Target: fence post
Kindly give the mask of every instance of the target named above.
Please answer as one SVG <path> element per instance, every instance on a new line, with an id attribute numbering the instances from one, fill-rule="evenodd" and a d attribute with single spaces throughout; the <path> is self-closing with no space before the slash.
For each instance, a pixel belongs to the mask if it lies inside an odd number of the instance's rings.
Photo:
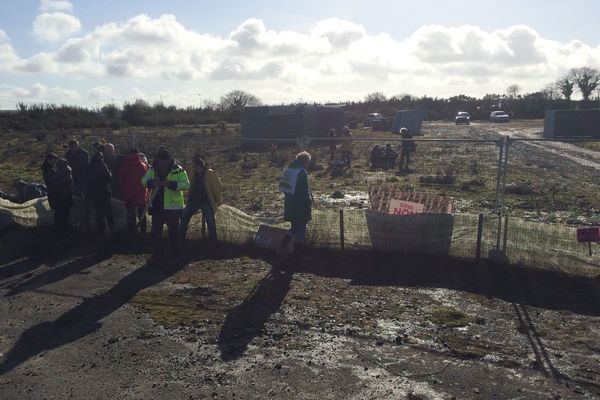
<path id="1" fill-rule="evenodd" d="M 131 136 L 131 148 L 136 149 L 137 149 L 137 138 L 135 133 L 132 133 Z"/>
<path id="2" fill-rule="evenodd" d="M 484 219 L 483 213 L 479 213 L 478 224 L 477 232 L 476 253 L 476 260 L 479 261 L 481 257 L 481 245 L 482 239 L 483 221 L 483 217 Z"/>
<path id="3" fill-rule="evenodd" d="M 340 245 L 341 251 L 344 251 L 345 247 L 345 238 L 344 219 L 344 210 L 340 208 L 339 212 L 339 216 L 340 236 Z"/>
<path id="4" fill-rule="evenodd" d="M 506 251 L 508 236 L 508 228 L 509 218 L 508 214 L 506 214 L 504 220 L 504 224 L 503 241 L 503 245 L 502 249 L 505 253 Z"/>
<path id="5" fill-rule="evenodd" d="M 201 235 L 204 240 L 206 237 L 206 221 L 204 213 L 202 211 L 201 233 Z"/>
<path id="6" fill-rule="evenodd" d="M 500 143 L 500 147 L 498 163 L 498 170 L 496 188 L 496 195 L 495 210 L 498 216 L 497 232 L 496 239 L 496 250 L 500 249 L 501 236 L 502 230 L 502 219 L 504 208 L 504 197 L 506 181 L 506 176 L 509 140 L 509 136 L 505 136 Z"/>

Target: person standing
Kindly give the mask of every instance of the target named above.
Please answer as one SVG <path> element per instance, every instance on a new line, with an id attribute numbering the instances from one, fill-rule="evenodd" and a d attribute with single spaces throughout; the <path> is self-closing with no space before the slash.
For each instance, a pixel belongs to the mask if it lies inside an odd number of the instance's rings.
<path id="1" fill-rule="evenodd" d="M 293 248 L 292 257 L 301 261 L 309 261 L 309 259 L 303 255 L 307 226 L 308 222 L 312 219 L 311 211 L 312 205 L 312 197 L 309 185 L 307 169 L 310 163 L 311 156 L 308 152 L 304 151 L 297 154 L 296 158 L 287 168 L 284 172 L 280 180 L 278 190 L 284 193 L 284 220 L 290 222 L 291 226 L 285 235 L 279 249 L 279 253 L 285 256 L 287 247 L 292 239 L 294 244 Z"/>
<path id="2" fill-rule="evenodd" d="M 94 208 L 96 220 L 96 228 L 99 233 L 104 233 L 107 225 L 111 233 L 115 231 L 115 225 L 112 211 L 111 196 L 111 185 L 112 176 L 107 166 L 104 162 L 103 152 L 101 150 L 96 152 L 92 158 L 88 167 L 85 195 L 87 199 Z"/>
<path id="3" fill-rule="evenodd" d="M 346 164 L 346 168 L 351 168 L 352 156 L 353 147 L 352 140 L 352 134 L 348 126 L 344 126 L 342 132 L 342 138 L 346 140 L 341 141 L 340 149 L 342 157 Z"/>
<path id="4" fill-rule="evenodd" d="M 142 179 L 149 169 L 148 165 L 141 159 L 140 154 L 136 149 L 130 149 L 121 166 L 116 180 L 122 199 L 126 203 L 127 217 L 127 229 L 128 233 L 134 233 L 136 230 L 136 220 L 140 220 L 140 232 L 145 234 L 147 225 L 145 217 L 142 222 L 140 219 L 144 211 L 148 198 L 148 190 L 142 184 Z"/>
<path id="5" fill-rule="evenodd" d="M 413 137 L 408 129 L 404 127 L 400 128 L 400 133 L 402 137 L 401 145 L 400 160 L 399 167 L 400 171 L 408 171 L 411 156 L 416 150 L 416 145 L 413 140 Z"/>
<path id="6" fill-rule="evenodd" d="M 53 177 L 56 175 L 56 164 L 59 157 L 54 153 L 48 153 L 45 157 L 43 162 L 41 166 L 43 179 L 45 186 L 46 184 L 48 201 L 51 209 L 54 209 Z"/>
<path id="7" fill-rule="evenodd" d="M 51 185 L 52 187 L 55 218 L 55 223 L 56 227 L 59 232 L 68 232 L 69 226 L 68 227 L 70 209 L 73 204 L 73 183 L 72 172 L 67 160 L 62 158 L 56 160 L 56 173 L 51 177 L 52 182 Z"/>
<path id="8" fill-rule="evenodd" d="M 180 257 L 179 248 L 179 238 L 180 220 L 184 206 L 184 200 L 183 191 L 188 189 L 190 185 L 186 171 L 179 165 L 175 161 L 166 148 L 161 147 L 158 152 L 156 159 L 141 181 L 143 186 L 157 192 L 152 194 L 153 200 L 150 210 L 152 217 L 152 227 L 151 232 L 153 247 L 153 256 L 158 256 L 160 252 L 161 240 L 163 225 L 167 224 L 171 249 L 175 257 Z"/>
<path id="9" fill-rule="evenodd" d="M 208 166 L 204 160 L 197 157 L 194 161 L 194 167 L 192 183 L 188 195 L 188 201 L 184 208 L 180 224 L 180 231 L 181 241 L 185 240 L 190 220 L 192 216 L 200 210 L 202 211 L 208 228 L 208 238 L 211 244 L 217 243 L 217 234 L 216 229 L 215 214 L 222 202 L 222 187 L 221 182 L 217 174 L 211 169 Z"/>
<path id="10" fill-rule="evenodd" d="M 86 170 L 90 160 L 88 152 L 79 146 L 79 142 L 75 139 L 68 142 L 68 150 L 65 155 L 65 159 L 67 160 L 72 171 L 73 183 L 73 191 L 75 195 L 81 197 L 85 189 Z"/>
<path id="11" fill-rule="evenodd" d="M 329 160 L 330 162 L 334 160 L 335 156 L 336 149 L 337 149 L 336 132 L 335 128 L 331 128 L 328 133 L 329 137 L 328 145 L 329 149 L 329 156 L 330 156 Z"/>
<path id="12" fill-rule="evenodd" d="M 111 182 L 111 192 L 113 196 L 119 199 L 123 199 L 122 198 L 117 180 L 118 180 L 119 172 L 124 160 L 124 156 L 116 153 L 115 146 L 111 143 L 106 143 L 103 148 L 104 161 L 110 171 L 113 178 Z"/>

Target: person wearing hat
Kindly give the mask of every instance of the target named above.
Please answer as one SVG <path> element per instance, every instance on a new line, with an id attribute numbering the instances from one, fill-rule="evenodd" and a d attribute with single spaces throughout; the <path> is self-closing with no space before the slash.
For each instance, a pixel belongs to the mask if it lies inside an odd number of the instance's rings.
<path id="1" fill-rule="evenodd" d="M 122 165 L 124 160 L 124 156 L 116 152 L 115 147 L 112 143 L 105 144 L 103 149 L 104 161 L 111 173 L 113 178 L 111 182 L 111 191 L 113 196 L 119 199 L 122 199 L 119 186 L 117 180 L 119 175 L 119 171 Z"/>
<path id="2" fill-rule="evenodd" d="M 175 257 L 180 257 L 179 248 L 179 238 L 180 220 L 184 206 L 184 202 L 183 191 L 188 189 L 190 185 L 187 173 L 181 166 L 176 163 L 167 149 L 163 147 L 159 151 L 151 167 L 141 180 L 143 186 L 153 191 L 152 195 L 153 199 L 150 209 L 152 217 L 152 227 L 151 231 L 153 246 L 153 255 L 157 257 L 160 253 L 161 237 L 164 223 L 166 223 L 169 231 L 169 238 L 172 252 Z"/>
<path id="3" fill-rule="evenodd" d="M 41 166 L 43 179 L 44 183 L 46 186 L 49 205 L 53 210 L 53 193 L 51 193 L 52 189 L 52 179 L 56 172 L 56 163 L 59 157 L 54 153 L 48 153 L 45 157 L 43 162 Z"/>
<path id="4" fill-rule="evenodd" d="M 402 137 L 400 157 L 399 166 L 399 171 L 409 171 L 409 166 L 411 154 L 416 151 L 416 145 L 413 140 L 413 137 L 408 129 L 404 127 L 400 128 L 400 133 Z"/>
<path id="5" fill-rule="evenodd" d="M 49 205 L 52 210 L 56 209 L 55 208 L 55 194 L 53 177 L 57 174 L 56 165 L 59 156 L 54 153 L 48 153 L 45 157 L 43 162 L 41 166 L 43 179 L 47 189 L 47 196 Z"/>
<path id="6" fill-rule="evenodd" d="M 105 232 L 107 225 L 110 232 L 115 232 L 115 227 L 111 199 L 111 185 L 112 176 L 110 171 L 104 161 L 102 144 L 91 160 L 87 170 L 87 177 L 85 195 L 87 199 L 94 208 L 96 220 L 96 228 L 99 233 Z"/>
<path id="7" fill-rule="evenodd" d="M 67 160 L 72 171 L 74 186 L 74 195 L 81 196 L 84 190 L 86 174 L 86 170 L 90 160 L 88 152 L 80 147 L 77 140 L 74 139 L 68 142 L 68 150 L 66 153 L 64 158 Z"/>
<path id="8" fill-rule="evenodd" d="M 55 216 L 55 225 L 59 232 L 67 232 L 70 210 L 71 206 L 74 204 L 72 196 L 73 196 L 73 182 L 72 173 L 67 160 L 62 158 L 56 159 L 56 172 L 52 177 L 53 204 Z"/>
<path id="9" fill-rule="evenodd" d="M 211 243 L 217 242 L 217 236 L 215 218 L 215 214 L 218 208 L 222 203 L 222 187 L 221 182 L 217 174 L 211 169 L 208 166 L 204 160 L 200 158 L 195 158 L 192 183 L 188 195 L 188 201 L 184 209 L 180 224 L 180 230 L 181 240 L 184 241 L 187 233 L 189 223 L 192 216 L 200 210 L 202 211 L 207 225 L 209 235 L 208 237 Z"/>
<path id="10" fill-rule="evenodd" d="M 140 154 L 136 149 L 131 149 L 126 156 L 118 172 L 117 181 L 122 200 L 126 202 L 127 218 L 127 229 L 128 233 L 134 233 L 136 230 L 136 217 L 140 220 L 148 200 L 148 190 L 142 185 L 141 180 L 147 172 L 149 168 L 147 164 L 141 159 Z M 146 219 L 144 218 L 140 225 L 141 234 L 146 232 Z"/>

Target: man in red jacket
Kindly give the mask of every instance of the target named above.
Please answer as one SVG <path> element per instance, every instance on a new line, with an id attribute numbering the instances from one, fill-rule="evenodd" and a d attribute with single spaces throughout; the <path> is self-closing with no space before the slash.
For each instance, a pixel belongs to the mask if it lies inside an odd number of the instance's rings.
<path id="1" fill-rule="evenodd" d="M 117 181 L 122 200 L 126 202 L 127 212 L 127 228 L 129 233 L 134 233 L 136 229 L 136 219 L 140 219 L 142 215 L 148 200 L 148 191 L 141 183 L 142 177 L 145 175 L 149 168 L 147 164 L 143 162 L 136 149 L 131 149 L 125 157 L 119 170 Z M 142 222 L 140 228 L 142 233 L 146 233 L 146 219 Z"/>

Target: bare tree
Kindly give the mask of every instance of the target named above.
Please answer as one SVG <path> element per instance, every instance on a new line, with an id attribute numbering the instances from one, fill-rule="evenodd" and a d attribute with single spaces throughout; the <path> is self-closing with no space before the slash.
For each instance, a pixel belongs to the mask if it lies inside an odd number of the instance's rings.
<path id="1" fill-rule="evenodd" d="M 367 94 L 365 97 L 365 102 L 368 103 L 373 103 L 377 104 L 382 103 L 387 101 L 387 97 L 381 92 L 374 92 Z"/>
<path id="2" fill-rule="evenodd" d="M 546 85 L 542 91 L 543 94 L 546 99 L 551 100 L 557 99 L 560 97 L 561 93 L 560 88 L 559 88 L 557 83 L 556 82 L 552 82 L 547 85 Z"/>
<path id="3" fill-rule="evenodd" d="M 572 69 L 571 72 L 573 79 L 582 95 L 584 101 L 588 101 L 591 95 L 596 88 L 600 83 L 600 72 L 594 68 L 586 67 L 580 67 L 582 68 Z"/>
<path id="4" fill-rule="evenodd" d="M 506 90 L 507 96 L 512 99 L 516 98 L 521 90 L 521 87 L 517 84 L 511 84 Z"/>
<path id="5" fill-rule="evenodd" d="M 574 87 L 574 82 L 569 73 L 569 75 L 565 76 L 557 81 L 556 84 L 560 92 L 564 97 L 566 100 L 570 100 L 573 93 Z"/>
<path id="6" fill-rule="evenodd" d="M 240 90 L 233 90 L 222 96 L 220 101 L 220 105 L 223 110 L 232 111 L 242 111 L 244 107 L 249 106 L 259 106 L 263 104 L 260 99 L 254 95 Z"/>

